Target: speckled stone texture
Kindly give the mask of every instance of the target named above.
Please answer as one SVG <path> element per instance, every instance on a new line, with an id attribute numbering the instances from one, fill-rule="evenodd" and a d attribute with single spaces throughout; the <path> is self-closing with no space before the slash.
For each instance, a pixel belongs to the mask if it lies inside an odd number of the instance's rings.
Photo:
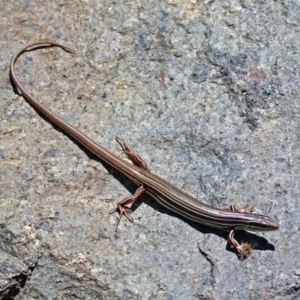
<path id="1" fill-rule="evenodd" d="M 0 179 L 0 299 L 170 299 L 300 299 L 299 223 L 300 213 L 300 150 L 299 130 L 300 120 L 300 1 L 187 1 L 95 1 L 28 1 L 2 1 L 0 5 L 0 94 Z M 280 223 L 280 231 L 260 233 L 238 233 L 238 240 L 251 243 L 254 249 L 253 254 L 242 262 L 226 244 L 227 233 L 196 224 L 175 215 L 146 195 L 133 207 L 134 224 L 122 219 L 118 232 L 113 231 L 118 216 L 108 214 L 117 202 L 136 190 L 134 184 L 102 162 L 40 116 L 13 88 L 9 78 L 9 63 L 13 55 L 25 45 L 42 40 L 52 40 L 76 49 L 77 55 L 69 54 L 58 48 L 44 49 L 28 52 L 21 57 L 16 66 L 16 72 L 24 86 L 40 101 L 63 118 L 118 155 L 124 157 L 114 138 L 121 136 L 146 160 L 152 171 L 205 203 L 218 207 L 254 205 L 255 212 L 269 214 Z"/>

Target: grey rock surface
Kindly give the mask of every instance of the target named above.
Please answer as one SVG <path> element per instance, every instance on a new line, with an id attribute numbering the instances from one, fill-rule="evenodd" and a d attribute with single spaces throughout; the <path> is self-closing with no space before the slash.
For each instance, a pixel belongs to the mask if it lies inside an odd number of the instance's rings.
<path id="1" fill-rule="evenodd" d="M 190 1 L 169 0 L 165 1 L 0 1 L 1 46 L 0 51 L 0 114 L 0 179 L 0 294 L 3 299 L 300 299 L 300 236 L 299 232 L 300 206 L 299 116 L 300 112 L 300 6 L 298 1 Z M 152 171 L 205 203 L 218 207 L 254 205 L 256 212 L 269 214 L 280 223 L 280 230 L 256 234 L 240 232 L 237 239 L 251 243 L 255 252 L 242 262 L 226 244 L 227 233 L 195 224 L 175 215 L 146 195 L 135 205 L 132 214 L 135 224 L 122 219 L 118 232 L 113 232 L 117 216 L 108 213 L 118 201 L 135 191 L 135 185 L 100 161 L 40 116 L 12 87 L 8 74 L 9 63 L 13 55 L 25 45 L 42 40 L 50 40 L 62 43 L 77 50 L 76 57 L 56 48 L 28 52 L 21 57 L 16 66 L 17 75 L 31 93 L 63 118 L 112 151 L 123 156 L 114 138 L 121 135 L 146 160 Z"/>

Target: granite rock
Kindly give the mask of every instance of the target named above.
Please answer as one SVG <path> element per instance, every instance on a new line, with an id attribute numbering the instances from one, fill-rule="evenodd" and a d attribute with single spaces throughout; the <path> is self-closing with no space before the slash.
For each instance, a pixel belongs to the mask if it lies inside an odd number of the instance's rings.
<path id="1" fill-rule="evenodd" d="M 176 0 L 160 1 L 38 1 L 0 2 L 1 29 L 0 66 L 1 77 L 0 162 L 1 187 L 0 192 L 0 298 L 6 299 L 298 299 L 300 295 L 300 265 L 297 250 L 300 246 L 299 226 L 300 206 L 299 202 L 300 162 L 299 116 L 300 6 L 298 1 L 180 1 Z M 256 212 L 270 215 L 280 223 L 279 231 L 261 233 L 237 233 L 237 239 L 253 244 L 253 254 L 242 262 L 226 244 L 227 233 L 193 223 L 172 213 L 146 195 L 133 207 L 134 224 L 122 219 L 118 232 L 113 231 L 118 216 L 108 214 L 117 202 L 135 191 L 134 184 L 113 170 L 40 116 L 13 88 L 9 76 L 9 63 L 13 55 L 25 45 L 42 40 L 52 40 L 76 49 L 77 55 L 68 54 L 57 47 L 26 52 L 16 64 L 16 73 L 26 88 L 40 101 L 67 121 L 118 155 L 124 157 L 115 141 L 115 136 L 121 136 L 145 159 L 152 171 L 207 204 L 225 208 L 232 204 L 240 206 L 253 205 Z"/>

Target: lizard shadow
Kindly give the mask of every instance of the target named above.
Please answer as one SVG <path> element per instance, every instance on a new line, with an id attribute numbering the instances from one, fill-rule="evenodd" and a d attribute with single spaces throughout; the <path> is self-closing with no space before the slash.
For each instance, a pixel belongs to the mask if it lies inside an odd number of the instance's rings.
<path id="1" fill-rule="evenodd" d="M 163 214 L 167 214 L 170 216 L 175 217 L 185 222 L 195 229 L 195 230 L 199 231 L 204 234 L 214 234 L 222 238 L 227 241 L 229 233 L 228 231 L 213 228 L 190 220 L 174 212 L 169 210 L 161 205 L 161 204 L 157 202 L 152 200 L 152 196 L 144 195 L 134 203 L 132 207 L 132 212 L 139 207 L 142 202 L 148 205 L 157 211 Z M 254 233 L 243 230 L 235 231 L 234 238 L 240 243 L 246 243 L 250 244 L 253 250 L 270 251 L 275 251 L 275 247 L 273 244 L 269 243 L 267 239 L 258 235 Z M 236 253 L 236 252 L 227 242 L 226 250 L 231 252 Z"/>

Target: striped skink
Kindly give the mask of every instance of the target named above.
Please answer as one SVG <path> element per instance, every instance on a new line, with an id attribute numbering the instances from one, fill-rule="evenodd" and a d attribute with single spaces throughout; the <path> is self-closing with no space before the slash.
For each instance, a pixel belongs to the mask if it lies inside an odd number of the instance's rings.
<path id="1" fill-rule="evenodd" d="M 59 47 L 68 52 L 75 54 L 75 51 L 65 46 L 52 42 L 38 42 L 25 47 L 14 56 L 10 64 L 10 75 L 13 83 L 30 105 L 45 116 L 52 122 L 102 160 L 125 175 L 135 183 L 138 187 L 134 195 L 128 197 L 118 203 L 116 207 L 111 213 L 116 211 L 120 214 L 116 227 L 116 229 L 123 215 L 132 221 L 130 206 L 145 192 L 157 200 L 160 204 L 184 217 L 195 222 L 230 232 L 228 238 L 230 245 L 236 249 L 239 255 L 246 256 L 251 252 L 248 244 L 239 244 L 234 238 L 234 230 L 266 231 L 276 230 L 280 227 L 278 223 L 266 215 L 250 213 L 243 210 L 235 206 L 231 206 L 231 210 L 225 210 L 212 207 L 201 202 L 175 187 L 165 180 L 151 173 L 147 165 L 122 138 L 117 138 L 117 140 L 128 157 L 133 163 L 132 164 L 120 158 L 95 142 L 77 129 L 59 117 L 44 106 L 28 93 L 15 75 L 14 66 L 17 60 L 22 53 L 38 48 L 53 47 Z"/>

